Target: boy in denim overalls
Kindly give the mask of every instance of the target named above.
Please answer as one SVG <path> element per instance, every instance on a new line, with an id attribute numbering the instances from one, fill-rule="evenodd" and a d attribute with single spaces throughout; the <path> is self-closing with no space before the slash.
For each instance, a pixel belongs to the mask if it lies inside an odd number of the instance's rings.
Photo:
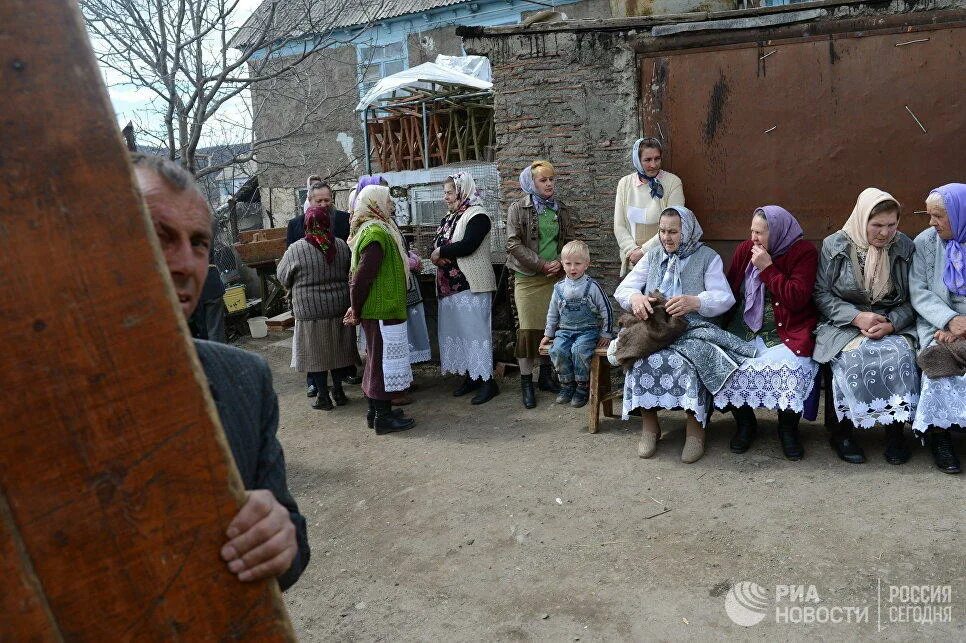
<path id="1" fill-rule="evenodd" d="M 545 334 L 540 346 L 548 348 L 551 359 L 560 379 L 561 390 L 555 402 L 578 408 L 586 404 L 589 397 L 590 360 L 596 348 L 607 346 L 613 336 L 613 313 L 610 301 L 597 281 L 585 274 L 591 262 L 587 244 L 580 240 L 567 243 L 562 249 L 560 255 L 566 278 L 555 285 L 548 312 Z"/>

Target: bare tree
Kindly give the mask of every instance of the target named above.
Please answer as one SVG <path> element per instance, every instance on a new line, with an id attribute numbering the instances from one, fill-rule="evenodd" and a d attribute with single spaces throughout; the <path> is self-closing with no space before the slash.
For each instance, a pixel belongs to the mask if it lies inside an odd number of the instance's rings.
<path id="1" fill-rule="evenodd" d="M 326 99 L 325 86 L 311 70 L 330 47 L 348 44 L 336 27 L 347 12 L 353 12 L 355 33 L 362 33 L 387 0 L 266 0 L 246 19 L 239 8 L 240 0 L 79 0 L 100 63 L 124 84 L 151 93 L 154 118 L 140 118 L 138 136 L 155 143 L 200 178 L 220 171 L 229 165 L 246 163 L 257 157 L 259 152 L 288 142 L 327 115 L 319 112 Z M 253 137 L 252 128 L 256 113 L 271 101 L 252 101 L 252 88 L 267 96 L 276 92 L 298 108 L 294 117 L 290 109 L 283 127 Z M 216 138 L 234 142 L 252 143 L 251 148 L 223 162 L 200 167 L 195 154 L 202 141 Z M 224 107 L 242 102 L 245 108 L 230 115 Z M 151 121 L 163 123 L 159 128 L 150 126 Z"/>

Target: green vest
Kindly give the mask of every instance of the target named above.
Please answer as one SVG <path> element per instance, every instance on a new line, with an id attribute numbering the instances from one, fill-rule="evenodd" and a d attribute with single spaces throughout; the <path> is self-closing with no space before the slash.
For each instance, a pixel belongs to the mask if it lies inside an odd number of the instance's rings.
<path id="1" fill-rule="evenodd" d="M 361 252 L 371 243 L 378 243 L 382 248 L 384 256 L 361 313 L 362 318 L 383 320 L 392 319 L 407 320 L 407 309 L 406 305 L 407 289 L 404 265 L 395 241 L 383 225 L 375 224 L 366 227 L 359 235 L 357 242 L 353 244 L 351 267 L 353 273 L 358 267 Z"/>

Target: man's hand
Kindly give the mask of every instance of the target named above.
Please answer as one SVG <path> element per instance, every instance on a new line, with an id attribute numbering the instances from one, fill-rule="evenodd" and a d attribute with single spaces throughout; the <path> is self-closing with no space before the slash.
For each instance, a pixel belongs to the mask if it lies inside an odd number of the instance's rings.
<path id="1" fill-rule="evenodd" d="M 958 315 L 953 317 L 948 324 L 948 330 L 959 338 L 966 338 L 966 316 Z"/>
<path id="2" fill-rule="evenodd" d="M 868 331 L 875 325 L 888 322 L 887 318 L 878 314 L 870 312 L 861 312 L 852 320 L 851 324 L 863 331 Z"/>
<path id="3" fill-rule="evenodd" d="M 228 569 L 244 583 L 265 578 L 273 578 L 288 570 L 298 551 L 295 528 L 288 511 L 269 490 L 261 489 L 247 492 L 247 500 L 228 527 L 226 534 L 229 540 L 221 549 L 221 556 L 228 564 Z"/>
<path id="4" fill-rule="evenodd" d="M 886 321 L 881 323 L 875 324 L 868 329 L 861 331 L 864 336 L 877 340 L 882 338 L 895 332 L 895 328 L 890 322 Z"/>
<path id="5" fill-rule="evenodd" d="M 343 324 L 346 326 L 356 326 L 360 323 L 354 312 L 351 306 L 347 311 L 343 319 Z"/>
<path id="6" fill-rule="evenodd" d="M 635 294 L 630 297 L 631 311 L 638 319 L 647 320 L 650 315 L 653 314 L 653 309 L 652 304 L 654 298 L 640 294 Z"/>
<path id="7" fill-rule="evenodd" d="M 757 245 L 753 245 L 751 251 L 751 263 L 760 271 L 762 271 L 769 266 L 772 265 L 772 260 L 770 255 L 764 247 Z"/>
<path id="8" fill-rule="evenodd" d="M 633 266 L 637 264 L 643 256 L 644 251 L 639 247 L 631 251 L 628 255 L 628 262 Z"/>
<path id="9" fill-rule="evenodd" d="M 938 330 L 934 335 L 934 337 L 938 343 L 945 343 L 943 344 L 953 343 L 957 341 L 961 341 L 960 337 L 954 334 L 949 331 L 943 330 Z"/>
<path id="10" fill-rule="evenodd" d="M 669 315 L 673 317 L 680 317 L 696 311 L 700 308 L 701 301 L 699 297 L 692 295 L 680 295 L 670 298 L 666 305 L 666 309 Z"/>

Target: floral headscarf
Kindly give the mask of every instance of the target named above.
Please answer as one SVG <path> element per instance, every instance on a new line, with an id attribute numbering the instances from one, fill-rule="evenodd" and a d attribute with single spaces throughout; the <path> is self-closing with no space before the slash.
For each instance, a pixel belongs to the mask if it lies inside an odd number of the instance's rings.
<path id="1" fill-rule="evenodd" d="M 350 212 L 354 210 L 356 197 L 365 187 L 370 186 L 381 185 L 382 177 L 378 175 L 362 175 L 359 179 L 355 188 L 351 192 L 349 196 L 349 204 Z"/>
<path id="2" fill-rule="evenodd" d="M 328 210 L 319 206 L 310 206 L 305 213 L 305 240 L 322 252 L 328 264 L 333 262 L 336 252 L 335 238 L 331 228 L 331 222 Z"/>
<path id="3" fill-rule="evenodd" d="M 703 244 L 700 240 L 703 235 L 703 231 L 694 214 L 691 210 L 683 206 L 671 206 L 662 212 L 662 216 L 666 214 L 675 213 L 681 218 L 681 242 L 677 249 L 670 255 L 665 251 L 662 263 L 664 272 L 659 289 L 668 298 L 683 294 L 680 274 L 681 262 L 699 249 Z"/>
<path id="4" fill-rule="evenodd" d="M 555 172 L 553 166 L 547 161 L 537 160 L 530 165 L 524 168 L 519 177 L 521 189 L 532 197 L 534 206 L 538 213 L 542 212 L 548 208 L 556 212 L 560 209 L 556 198 L 552 197 L 549 200 L 541 196 L 535 185 L 535 180 L 533 175 L 533 171 L 548 170 L 552 176 Z"/>
<path id="5" fill-rule="evenodd" d="M 872 302 L 878 301 L 891 290 L 890 270 L 888 250 L 895 240 L 895 236 L 885 248 L 880 249 L 870 244 L 867 235 L 867 228 L 873 208 L 884 201 L 898 202 L 892 195 L 877 188 L 871 187 L 861 191 L 851 214 L 842 229 L 856 248 L 866 254 L 864 266 L 864 288 L 869 294 Z"/>
<path id="6" fill-rule="evenodd" d="M 454 212 L 461 213 L 471 206 L 482 206 L 482 191 L 477 187 L 474 179 L 469 172 L 457 172 L 459 173 L 446 177 L 454 182 L 457 196 L 457 205 Z"/>
<path id="7" fill-rule="evenodd" d="M 800 225 L 792 214 L 780 206 L 768 205 L 756 209 L 755 214 L 759 212 L 764 213 L 768 228 L 768 253 L 773 257 L 781 256 L 795 243 L 803 238 L 804 234 Z M 745 272 L 745 300 L 743 316 L 748 328 L 755 332 L 759 331 L 763 324 L 765 291 L 765 287 L 760 277 L 761 273 L 750 261 Z"/>
<path id="8" fill-rule="evenodd" d="M 355 247 L 360 237 L 359 233 L 368 226 L 375 225 L 383 226 L 394 240 L 405 270 L 406 284 L 409 280 L 408 254 L 401 232 L 392 216 L 393 204 L 388 186 L 372 185 L 363 188 L 357 196 L 350 224 L 349 242 L 353 249 L 354 260 L 361 249 Z"/>
<path id="9" fill-rule="evenodd" d="M 638 174 L 639 179 L 643 182 L 647 182 L 650 188 L 650 193 L 652 198 L 662 199 L 664 195 L 664 187 L 658 179 L 660 172 L 654 177 L 649 177 L 646 173 L 640 159 L 640 150 L 645 142 L 653 143 L 656 139 L 652 137 L 643 137 L 636 140 L 632 149 L 632 163 Z M 643 146 L 651 148 L 654 144 Z"/>
<path id="10" fill-rule="evenodd" d="M 951 183 L 931 190 L 931 193 L 937 193 L 940 197 L 948 217 L 952 233 L 952 238 L 945 242 L 945 252 L 946 264 L 943 274 L 944 283 L 950 292 L 959 295 L 966 295 L 966 184 L 960 183 Z"/>

